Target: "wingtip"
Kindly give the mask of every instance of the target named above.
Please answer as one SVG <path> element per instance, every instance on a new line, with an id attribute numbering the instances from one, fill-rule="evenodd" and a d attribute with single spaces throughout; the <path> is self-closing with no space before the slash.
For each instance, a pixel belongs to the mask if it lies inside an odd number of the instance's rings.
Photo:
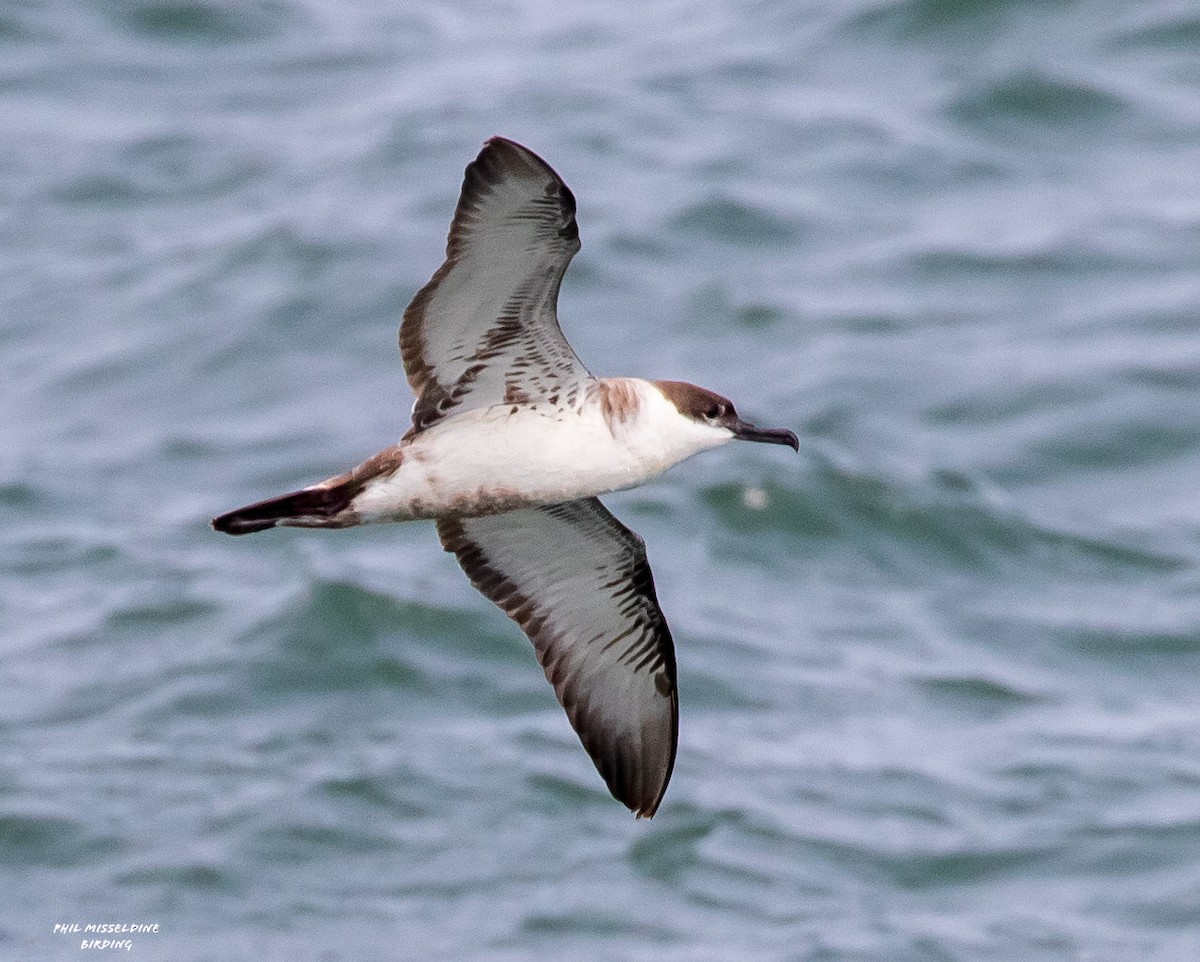
<path id="1" fill-rule="evenodd" d="M 532 150 L 523 144 L 511 138 L 501 135 L 494 135 L 489 137 L 484 141 L 483 148 L 485 150 L 491 147 L 508 147 L 532 154 L 535 154 Z"/>
<path id="2" fill-rule="evenodd" d="M 506 137 L 495 135 L 487 139 L 482 145 L 478 159 L 486 156 L 489 152 L 510 151 L 520 154 L 534 154 L 531 150 L 518 142 Z"/>
<path id="3" fill-rule="evenodd" d="M 652 820 L 657 813 L 664 797 L 670 780 L 670 772 L 668 772 L 666 780 L 655 798 L 651 801 L 638 807 L 629 806 L 634 812 L 636 820 Z"/>
<path id="4" fill-rule="evenodd" d="M 672 763 L 656 793 L 651 797 L 648 792 L 637 792 L 621 791 L 621 787 L 609 783 L 609 788 L 614 798 L 626 806 L 632 813 L 636 820 L 651 820 L 656 814 L 664 798 L 670 782 L 673 767 L 674 755 L 672 755 Z"/>
<path id="5" fill-rule="evenodd" d="M 502 163 L 499 156 L 502 152 L 507 153 L 510 160 L 516 160 L 523 165 L 536 171 L 554 181 L 559 186 L 561 199 L 572 215 L 572 221 L 577 209 L 574 195 L 558 173 L 541 155 L 527 146 L 510 138 L 494 134 L 485 141 L 475 161 L 475 164 L 486 163 L 491 153 L 495 161 Z"/>

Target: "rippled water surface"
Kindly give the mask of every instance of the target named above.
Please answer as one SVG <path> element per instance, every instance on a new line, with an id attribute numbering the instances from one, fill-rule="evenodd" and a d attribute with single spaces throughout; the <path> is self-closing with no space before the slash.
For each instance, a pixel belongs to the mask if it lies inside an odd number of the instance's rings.
<path id="1" fill-rule="evenodd" d="M 112 2 L 5 5 L 0 26 L 0 959 L 68 960 L 100 954 L 54 924 L 155 923 L 124 955 L 142 960 L 578 959 L 969 960 L 1200 959 L 1200 18 L 1193 3 L 884 0 L 630 3 Z M 469 586 L 428 525 L 222 538 L 206 527 L 212 514 L 337 473 L 401 434 L 411 401 L 393 341 L 402 307 L 438 264 L 464 164 L 496 132 L 530 144 L 576 191 L 583 245 L 561 294 L 564 329 L 593 371 L 689 379 L 731 396 L 749 418 L 798 430 L 802 450 L 733 444 L 607 503 L 646 540 L 679 651 L 682 722 L 677 771 L 657 818 L 637 823 L 606 793 L 518 631 Z"/>

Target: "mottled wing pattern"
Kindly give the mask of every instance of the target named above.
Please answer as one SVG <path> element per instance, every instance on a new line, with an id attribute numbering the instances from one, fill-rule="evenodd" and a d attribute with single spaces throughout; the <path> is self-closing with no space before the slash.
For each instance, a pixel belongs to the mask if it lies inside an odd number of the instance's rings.
<path id="1" fill-rule="evenodd" d="M 406 309 L 399 337 L 405 371 L 416 397 L 412 425 L 417 432 L 460 410 L 549 398 L 566 402 L 591 377 L 560 332 L 556 310 L 559 287 L 568 263 L 580 247 L 573 195 L 558 175 L 534 153 L 511 141 L 493 137 L 468 167 L 447 243 L 446 260 Z"/>
<path id="2" fill-rule="evenodd" d="M 574 728 L 614 796 L 641 817 L 652 817 L 665 791 L 674 763 L 679 722 L 673 640 L 657 601 L 642 539 L 622 524 L 595 498 L 489 516 L 438 521 L 438 531 L 445 549 L 454 553 L 475 587 L 504 610 L 532 640 L 540 662 Z"/>

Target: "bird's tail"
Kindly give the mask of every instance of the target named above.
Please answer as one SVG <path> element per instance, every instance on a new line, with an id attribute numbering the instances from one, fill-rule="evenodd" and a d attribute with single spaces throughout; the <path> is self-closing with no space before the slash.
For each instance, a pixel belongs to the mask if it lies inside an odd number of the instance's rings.
<path id="1" fill-rule="evenodd" d="M 214 518 L 211 523 L 215 530 L 232 535 L 248 534 L 281 525 L 299 527 L 346 527 L 359 523 L 359 517 L 349 508 L 359 489 L 350 482 L 326 486 L 316 486 L 275 497 L 240 508 Z"/>

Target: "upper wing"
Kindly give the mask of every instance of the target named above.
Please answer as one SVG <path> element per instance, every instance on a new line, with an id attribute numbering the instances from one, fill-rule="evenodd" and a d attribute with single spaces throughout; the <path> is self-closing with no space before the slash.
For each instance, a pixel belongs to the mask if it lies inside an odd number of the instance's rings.
<path id="1" fill-rule="evenodd" d="M 675 657 L 671 635 L 657 601 L 642 539 L 619 522 L 596 498 L 488 516 L 437 521 L 444 549 L 454 552 L 473 585 L 517 622 L 533 642 L 539 660 L 573 726 L 613 794 L 639 816 L 652 817 L 666 789 L 674 764 L 678 725 Z"/>
<path id="2" fill-rule="evenodd" d="M 572 192 L 551 168 L 527 148 L 502 138 L 491 138 L 466 170 L 461 195 L 450 229 L 445 261 L 406 309 L 399 336 L 404 368 L 417 400 L 413 410 L 414 430 L 422 430 L 457 408 L 468 409 L 553 396 L 591 378 L 561 333 L 555 309 L 562 275 L 580 246 Z"/>

